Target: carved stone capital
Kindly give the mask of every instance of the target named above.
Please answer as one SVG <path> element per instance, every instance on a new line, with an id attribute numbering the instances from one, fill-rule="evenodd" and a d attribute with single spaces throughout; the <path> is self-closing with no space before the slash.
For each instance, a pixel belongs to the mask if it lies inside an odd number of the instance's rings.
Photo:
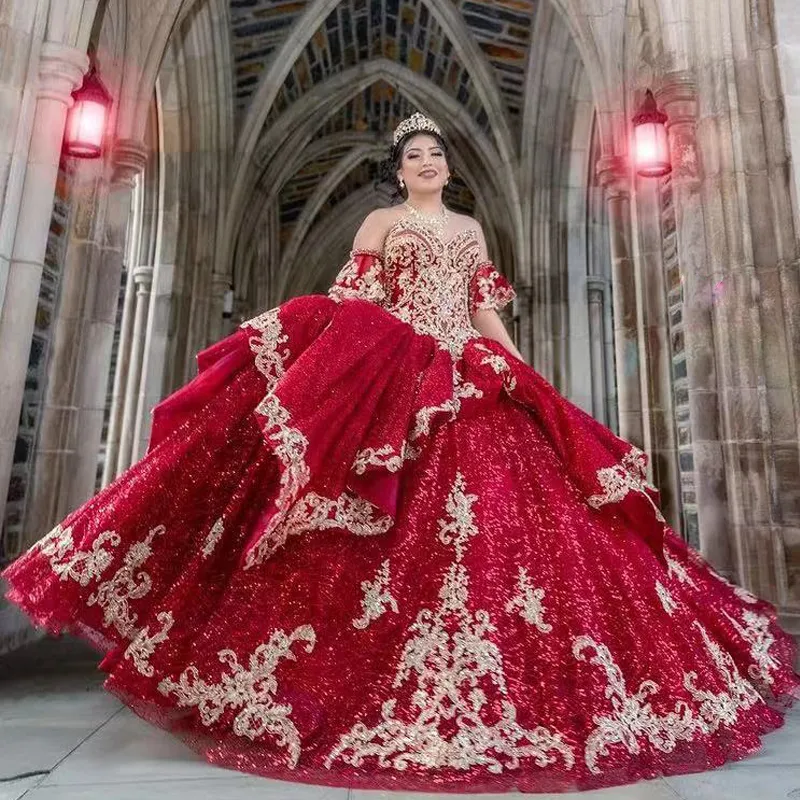
<path id="1" fill-rule="evenodd" d="M 115 142 L 112 156 L 113 166 L 112 183 L 116 185 L 133 187 L 135 176 L 143 171 L 147 161 L 148 153 L 148 148 L 141 142 L 129 139 L 120 139 Z"/>
<path id="2" fill-rule="evenodd" d="M 588 295 L 588 301 L 591 303 L 601 303 L 607 287 L 607 281 L 603 276 L 595 275 L 588 275 L 586 278 L 587 291 Z"/>
<path id="3" fill-rule="evenodd" d="M 63 103 L 69 108 L 73 103 L 72 92 L 82 84 L 84 74 L 89 69 L 89 59 L 86 53 L 71 46 L 56 42 L 45 41 L 42 45 L 39 64 L 39 78 L 38 97 L 56 100 Z"/>
<path id="4" fill-rule="evenodd" d="M 147 292 L 152 284 L 154 270 L 152 266 L 146 265 L 141 265 L 134 268 L 132 272 L 132 277 L 138 289 L 138 293 L 142 294 Z"/>
<path id="5" fill-rule="evenodd" d="M 607 193 L 612 196 L 628 196 L 631 190 L 628 164 L 625 157 L 617 155 L 603 156 L 597 162 L 596 169 L 600 185 L 605 188 Z"/>
<path id="6" fill-rule="evenodd" d="M 667 129 L 677 125 L 695 124 L 697 117 L 697 87 L 693 76 L 689 73 L 681 71 L 667 74 L 654 94 L 657 102 L 669 117 L 666 124 Z"/>
<path id="7" fill-rule="evenodd" d="M 697 89 L 693 76 L 685 72 L 675 72 L 667 75 L 655 94 L 657 101 L 668 116 L 666 125 L 669 137 L 671 154 L 673 165 L 673 173 L 676 179 L 684 181 L 686 185 L 696 185 L 700 175 L 700 165 L 697 148 L 696 127 L 698 110 Z"/>

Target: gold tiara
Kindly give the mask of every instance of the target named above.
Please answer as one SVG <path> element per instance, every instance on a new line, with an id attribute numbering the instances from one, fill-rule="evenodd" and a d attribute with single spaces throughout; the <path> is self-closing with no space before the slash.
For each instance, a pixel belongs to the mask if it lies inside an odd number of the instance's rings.
<path id="1" fill-rule="evenodd" d="M 394 132 L 392 144 L 396 146 L 401 139 L 408 134 L 414 132 L 432 132 L 441 137 L 442 133 L 441 129 L 434 121 L 420 113 L 416 112 L 411 116 L 400 122 Z"/>

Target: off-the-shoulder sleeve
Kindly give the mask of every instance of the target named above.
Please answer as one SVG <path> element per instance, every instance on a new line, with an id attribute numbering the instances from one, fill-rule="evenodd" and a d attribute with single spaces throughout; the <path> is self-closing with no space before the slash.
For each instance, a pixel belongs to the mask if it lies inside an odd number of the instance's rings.
<path id="1" fill-rule="evenodd" d="M 510 282 L 500 273 L 491 261 L 486 261 L 479 265 L 471 277 L 469 287 L 469 308 L 470 316 L 480 309 L 501 309 L 515 297 L 516 293 Z"/>
<path id="2" fill-rule="evenodd" d="M 341 268 L 328 292 L 329 297 L 338 302 L 344 299 L 360 298 L 379 304 L 384 304 L 386 299 L 386 289 L 384 279 L 384 270 L 382 257 L 379 252 L 370 250 L 353 250 L 350 254 L 348 260 Z"/>

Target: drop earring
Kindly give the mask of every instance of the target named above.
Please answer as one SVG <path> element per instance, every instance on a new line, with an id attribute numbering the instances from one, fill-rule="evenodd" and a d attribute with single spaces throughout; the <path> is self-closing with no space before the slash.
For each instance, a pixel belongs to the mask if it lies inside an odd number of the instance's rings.
<path id="1" fill-rule="evenodd" d="M 398 179 L 398 180 L 400 188 L 403 189 L 405 186 L 404 180 L 401 178 Z"/>

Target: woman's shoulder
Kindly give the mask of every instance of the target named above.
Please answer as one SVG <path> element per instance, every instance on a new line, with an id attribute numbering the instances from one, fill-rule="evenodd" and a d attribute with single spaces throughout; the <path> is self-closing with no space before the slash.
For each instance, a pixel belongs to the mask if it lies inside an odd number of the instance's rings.
<path id="1" fill-rule="evenodd" d="M 373 209 L 364 219 L 356 234 L 354 241 L 354 249 L 381 250 L 386 236 L 389 230 L 403 215 L 402 209 L 398 206 Z"/>
<path id="2" fill-rule="evenodd" d="M 454 222 L 453 227 L 460 231 L 470 229 L 475 230 L 478 234 L 482 235 L 483 231 L 480 223 L 473 217 L 469 215 L 453 211 L 449 211 L 449 213 Z"/>

